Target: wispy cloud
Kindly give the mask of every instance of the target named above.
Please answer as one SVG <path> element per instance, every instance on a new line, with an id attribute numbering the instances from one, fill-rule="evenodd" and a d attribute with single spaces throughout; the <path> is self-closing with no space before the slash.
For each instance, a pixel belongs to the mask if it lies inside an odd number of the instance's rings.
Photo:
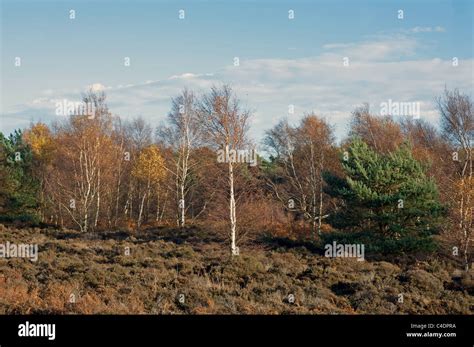
<path id="1" fill-rule="evenodd" d="M 188 72 L 161 80 L 148 80 L 138 84 L 107 86 L 98 81 L 91 87 L 107 92 L 111 111 L 126 118 L 141 115 L 155 125 L 162 121 L 168 111 L 171 97 L 175 96 L 185 86 L 199 92 L 207 91 L 213 84 L 230 83 L 247 106 L 255 111 L 253 134 L 257 138 L 262 136 L 264 130 L 276 123 L 279 118 L 287 116 L 291 120 L 297 121 L 305 112 L 315 112 L 327 118 L 336 128 L 336 133 L 340 138 L 345 134 L 351 111 L 365 101 L 371 104 L 375 113 L 379 112 L 379 104 L 389 99 L 401 102 L 421 102 L 421 117 L 437 123 L 437 114 L 433 104 L 434 97 L 442 92 L 445 85 L 449 88 L 456 87 L 469 92 L 472 86 L 473 59 L 461 59 L 458 66 L 453 66 L 451 61 L 438 58 L 426 59 L 415 59 L 416 55 L 421 46 L 413 37 L 398 34 L 391 36 L 379 36 L 357 43 L 331 43 L 324 45 L 321 55 L 297 59 L 241 59 L 239 66 L 225 66 L 209 73 Z M 19 105 L 5 114 L 3 129 L 26 125 L 33 120 L 51 121 L 58 117 L 54 114 L 54 103 L 65 98 L 75 100 L 81 97 L 76 91 L 58 91 L 46 90 L 43 95 L 24 105 Z M 295 115 L 288 114 L 288 108 L 290 104 L 295 106 Z M 344 57 L 349 57 L 349 65 L 344 67 Z"/>
<path id="2" fill-rule="evenodd" d="M 347 56 L 351 59 L 359 61 L 394 60 L 401 58 L 413 57 L 420 43 L 414 38 L 400 34 L 396 34 L 394 35 L 377 35 L 366 41 L 350 43 L 332 43 L 324 45 L 323 47 L 327 52 L 326 54 L 330 56 L 331 53 Z"/>
<path id="3" fill-rule="evenodd" d="M 410 29 L 406 32 L 413 33 L 422 33 L 441 32 L 446 32 L 446 30 L 445 28 L 440 26 L 430 27 L 423 27 L 417 26 L 415 27 Z"/>

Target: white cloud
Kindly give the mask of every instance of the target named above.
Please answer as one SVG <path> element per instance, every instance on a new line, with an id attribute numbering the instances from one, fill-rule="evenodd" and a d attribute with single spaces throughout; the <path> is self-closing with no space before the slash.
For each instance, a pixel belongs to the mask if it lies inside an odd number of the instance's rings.
<path id="1" fill-rule="evenodd" d="M 95 92 L 104 91 L 107 89 L 103 84 L 99 83 L 95 83 L 91 85 L 90 84 L 89 89 L 90 89 Z"/>
<path id="2" fill-rule="evenodd" d="M 417 26 L 407 31 L 410 33 L 420 33 L 437 32 L 445 32 L 446 30 L 445 28 L 440 26 L 432 27 L 423 27 Z"/>

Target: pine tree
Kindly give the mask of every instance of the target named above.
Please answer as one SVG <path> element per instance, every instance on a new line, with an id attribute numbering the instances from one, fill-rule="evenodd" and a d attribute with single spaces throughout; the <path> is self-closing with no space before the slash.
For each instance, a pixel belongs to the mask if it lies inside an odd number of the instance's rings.
<path id="1" fill-rule="evenodd" d="M 340 230 L 354 232 L 365 236 L 369 244 L 383 247 L 382 251 L 393 250 L 402 250 L 422 248 L 431 242 L 431 235 L 438 230 L 440 219 L 444 210 L 438 199 L 438 192 L 435 182 L 425 175 L 427 167 L 413 158 L 411 149 L 409 144 L 404 144 L 392 152 L 385 154 L 380 154 L 369 148 L 368 144 L 356 138 L 342 156 L 341 161 L 345 176 L 339 177 L 329 173 L 325 173 L 325 179 L 328 185 L 327 193 L 332 196 L 343 200 L 343 207 L 329 218 L 329 223 Z"/>
<path id="2" fill-rule="evenodd" d="M 12 220 L 37 221 L 38 195 L 39 185 L 37 180 L 33 177 L 32 173 L 34 169 L 33 162 L 33 155 L 30 147 L 24 141 L 21 130 L 16 130 L 7 138 L 0 132 L 0 207 L 2 218 L 7 221 Z"/>

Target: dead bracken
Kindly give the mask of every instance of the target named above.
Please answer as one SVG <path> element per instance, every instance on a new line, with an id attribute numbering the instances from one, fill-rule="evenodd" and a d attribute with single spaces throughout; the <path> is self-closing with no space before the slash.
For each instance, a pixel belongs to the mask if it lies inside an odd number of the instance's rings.
<path id="1" fill-rule="evenodd" d="M 0 241 L 37 243 L 39 248 L 38 262 L 33 263 L 26 259 L 0 259 L 0 314 L 7 314 L 211 314 L 406 314 L 473 314 L 472 282 L 450 277 L 456 266 L 448 259 L 444 262 L 434 259 L 396 264 L 385 261 L 366 260 L 362 262 L 349 258 L 325 258 L 324 253 L 300 247 L 284 246 L 275 247 L 270 244 L 254 244 L 244 245 L 245 252 L 237 257 L 231 257 L 225 244 L 213 240 L 208 233 L 198 228 L 181 231 L 174 229 L 150 229 L 130 237 L 127 233 L 105 232 L 100 239 L 93 239 L 75 231 L 32 228 L 17 228 L 0 226 Z M 124 253 L 127 246 L 130 251 L 129 256 Z M 397 299 L 403 294 L 403 304 Z"/>

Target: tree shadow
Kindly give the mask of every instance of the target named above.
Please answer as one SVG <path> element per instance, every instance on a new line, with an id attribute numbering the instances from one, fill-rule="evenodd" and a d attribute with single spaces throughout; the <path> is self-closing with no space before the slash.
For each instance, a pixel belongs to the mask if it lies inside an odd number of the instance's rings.
<path id="1" fill-rule="evenodd" d="M 120 241 L 125 240 L 131 236 L 130 232 L 120 230 L 114 231 L 94 231 L 83 233 L 78 231 L 70 230 L 55 230 L 47 233 L 59 240 L 69 240 L 73 239 L 80 240 L 115 240 Z"/>
<path id="2" fill-rule="evenodd" d="M 272 250 L 283 250 L 287 251 L 292 249 L 296 250 L 299 249 L 299 250 L 303 249 L 313 254 L 323 254 L 323 250 L 317 240 L 299 239 L 291 239 L 287 237 L 279 237 L 268 235 L 263 235 L 262 237 L 258 238 L 255 242 L 260 245 Z"/>
<path id="3" fill-rule="evenodd" d="M 153 227 L 145 228 L 139 231 L 116 230 L 102 231 L 94 231 L 83 233 L 73 230 L 53 230 L 46 232 L 57 239 L 62 240 L 74 239 L 79 240 L 95 240 L 102 241 L 106 240 L 127 241 L 135 243 L 146 243 L 161 240 L 167 242 L 171 242 L 179 245 L 186 243 L 194 245 L 214 243 L 224 241 L 217 234 L 194 226 L 182 228 L 172 228 L 163 226 Z"/>
<path id="4" fill-rule="evenodd" d="M 193 226 L 189 227 L 181 228 L 157 228 L 149 230 L 142 232 L 145 234 L 144 239 L 149 241 L 158 240 L 162 240 L 168 242 L 172 242 L 176 244 L 180 244 L 187 243 L 194 245 L 204 244 L 217 243 L 223 242 L 223 239 L 217 234 L 213 232 Z"/>

